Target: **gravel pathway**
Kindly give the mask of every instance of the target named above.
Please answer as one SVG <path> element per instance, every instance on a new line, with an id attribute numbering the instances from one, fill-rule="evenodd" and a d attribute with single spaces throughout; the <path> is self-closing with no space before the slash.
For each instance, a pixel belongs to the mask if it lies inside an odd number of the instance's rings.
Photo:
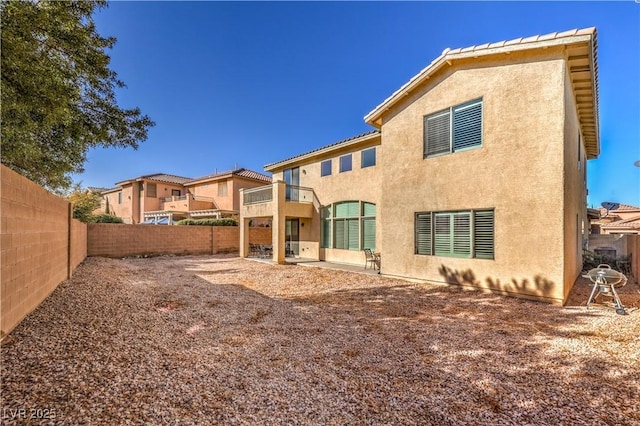
<path id="1" fill-rule="evenodd" d="M 2 342 L 2 424 L 111 424 L 384 425 L 547 425 L 570 424 L 599 425 L 640 425 L 640 286 L 629 283 L 620 294 L 630 314 L 622 317 L 607 307 L 584 308 L 590 285 L 580 280 L 566 308 L 441 285 L 416 284 L 390 278 L 297 266 L 270 265 L 227 256 L 163 257 L 142 259 L 90 258 Z"/>

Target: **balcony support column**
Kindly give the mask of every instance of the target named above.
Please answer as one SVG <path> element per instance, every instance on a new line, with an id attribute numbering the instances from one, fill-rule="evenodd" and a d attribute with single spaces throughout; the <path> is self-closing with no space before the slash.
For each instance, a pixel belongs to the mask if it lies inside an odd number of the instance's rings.
<path id="1" fill-rule="evenodd" d="M 277 181 L 273 187 L 273 196 L 272 235 L 273 257 L 273 262 L 280 264 L 285 264 L 285 241 L 286 219 L 285 203 L 286 193 L 286 185 L 284 181 Z"/>

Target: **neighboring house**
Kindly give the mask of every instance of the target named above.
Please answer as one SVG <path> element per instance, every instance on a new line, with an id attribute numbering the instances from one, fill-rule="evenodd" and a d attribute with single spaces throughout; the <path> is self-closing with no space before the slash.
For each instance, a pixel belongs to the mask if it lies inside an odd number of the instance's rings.
<path id="1" fill-rule="evenodd" d="M 640 234 L 640 207 L 633 206 L 624 204 L 607 202 L 599 209 L 600 217 L 591 221 L 592 234 Z"/>
<path id="2" fill-rule="evenodd" d="M 273 174 L 274 184 L 261 189 L 244 191 L 241 212 L 241 256 L 248 253 L 247 223 L 254 217 L 273 217 L 273 258 L 279 263 L 284 262 L 287 243 L 297 242 L 298 256 L 365 265 L 362 249 L 370 247 L 382 253 L 382 274 L 474 286 L 502 293 L 560 304 L 564 302 L 582 266 L 582 249 L 588 226 L 586 207 L 586 161 L 599 156 L 597 56 L 596 29 L 588 28 L 446 51 L 365 117 L 376 130 L 264 167 Z"/>
<path id="3" fill-rule="evenodd" d="M 101 209 L 109 208 L 110 213 L 122 218 L 125 223 L 170 224 L 185 218 L 209 218 L 238 217 L 239 204 L 238 193 L 240 189 L 261 186 L 272 180 L 269 176 L 241 168 L 194 179 L 190 178 L 164 174 L 154 174 L 142 176 L 117 183 L 118 187 L 101 192 L 104 200 Z"/>
<path id="4" fill-rule="evenodd" d="M 160 210 L 164 199 L 171 196 L 178 197 L 185 195 L 186 191 L 184 185 L 190 178 L 160 173 L 156 173 L 125 180 L 116 183 L 116 187 L 102 192 L 104 202 L 102 207 L 106 213 L 107 206 L 110 213 L 123 219 L 124 223 L 135 224 L 144 222 L 146 212 Z"/>

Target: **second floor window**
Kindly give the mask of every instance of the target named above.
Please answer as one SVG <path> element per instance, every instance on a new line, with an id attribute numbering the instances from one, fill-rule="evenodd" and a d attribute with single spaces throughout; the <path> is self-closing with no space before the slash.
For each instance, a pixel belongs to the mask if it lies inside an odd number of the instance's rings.
<path id="1" fill-rule="evenodd" d="M 321 176 L 327 176 L 332 174 L 332 160 L 328 160 L 321 162 Z"/>
<path id="2" fill-rule="evenodd" d="M 339 158 L 340 168 L 340 173 L 350 171 L 352 170 L 352 156 L 353 155 L 349 154 L 343 156 Z"/>
<path id="3" fill-rule="evenodd" d="M 218 185 L 218 196 L 227 196 L 228 192 L 228 188 L 226 180 L 225 182 L 219 182 Z"/>
<path id="4" fill-rule="evenodd" d="M 148 197 L 155 198 L 157 195 L 157 188 L 156 184 L 148 183 L 147 182 L 147 187 L 146 196 Z"/>
<path id="5" fill-rule="evenodd" d="M 122 192 L 118 192 L 118 204 L 122 204 Z"/>
<path id="6" fill-rule="evenodd" d="M 367 167 L 374 166 L 376 163 L 376 147 L 368 149 L 362 151 L 361 154 L 361 168 L 365 168 Z"/>
<path id="7" fill-rule="evenodd" d="M 473 100 L 424 117 L 424 158 L 435 156 L 481 146 L 482 142 L 482 127 L 483 105 L 482 99 Z"/>

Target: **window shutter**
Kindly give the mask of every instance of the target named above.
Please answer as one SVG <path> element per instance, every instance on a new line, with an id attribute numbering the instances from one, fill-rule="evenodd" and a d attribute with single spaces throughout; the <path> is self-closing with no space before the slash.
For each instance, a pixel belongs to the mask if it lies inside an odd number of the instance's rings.
<path id="1" fill-rule="evenodd" d="M 432 243 L 431 220 L 431 213 L 421 213 L 416 216 L 416 254 L 428 255 L 432 255 Z"/>
<path id="2" fill-rule="evenodd" d="M 424 127 L 425 125 L 425 146 L 424 151 L 426 157 L 450 152 L 450 115 L 449 111 L 438 113 L 438 114 L 425 117 Z"/>
<path id="3" fill-rule="evenodd" d="M 481 145 L 482 143 L 482 100 L 453 108 L 453 149 L 454 151 Z"/>
<path id="4" fill-rule="evenodd" d="M 348 250 L 359 250 L 359 219 L 348 219 Z"/>
<path id="5" fill-rule="evenodd" d="M 490 210 L 485 211 L 474 211 L 474 226 L 475 230 L 474 237 L 474 245 L 475 257 L 481 259 L 494 259 L 494 211 Z"/>
<path id="6" fill-rule="evenodd" d="M 322 237 L 321 243 L 321 247 L 324 248 L 330 248 L 331 234 L 331 220 L 329 219 L 323 219 L 321 222 L 321 239 Z"/>
<path id="7" fill-rule="evenodd" d="M 451 256 L 451 213 L 435 213 L 435 237 L 434 239 L 435 255 Z"/>
<path id="8" fill-rule="evenodd" d="M 347 248 L 346 245 L 346 235 L 347 237 L 346 230 L 346 220 L 335 220 L 335 242 L 334 247 L 338 249 L 343 249 Z"/>
<path id="9" fill-rule="evenodd" d="M 368 218 L 366 219 L 362 219 L 363 239 L 362 248 L 368 248 L 375 251 L 375 240 L 376 226 L 376 222 L 374 218 Z"/>
<path id="10" fill-rule="evenodd" d="M 452 254 L 457 257 L 471 257 L 471 216 L 470 212 L 458 212 L 452 214 L 453 224 L 453 241 Z"/>

